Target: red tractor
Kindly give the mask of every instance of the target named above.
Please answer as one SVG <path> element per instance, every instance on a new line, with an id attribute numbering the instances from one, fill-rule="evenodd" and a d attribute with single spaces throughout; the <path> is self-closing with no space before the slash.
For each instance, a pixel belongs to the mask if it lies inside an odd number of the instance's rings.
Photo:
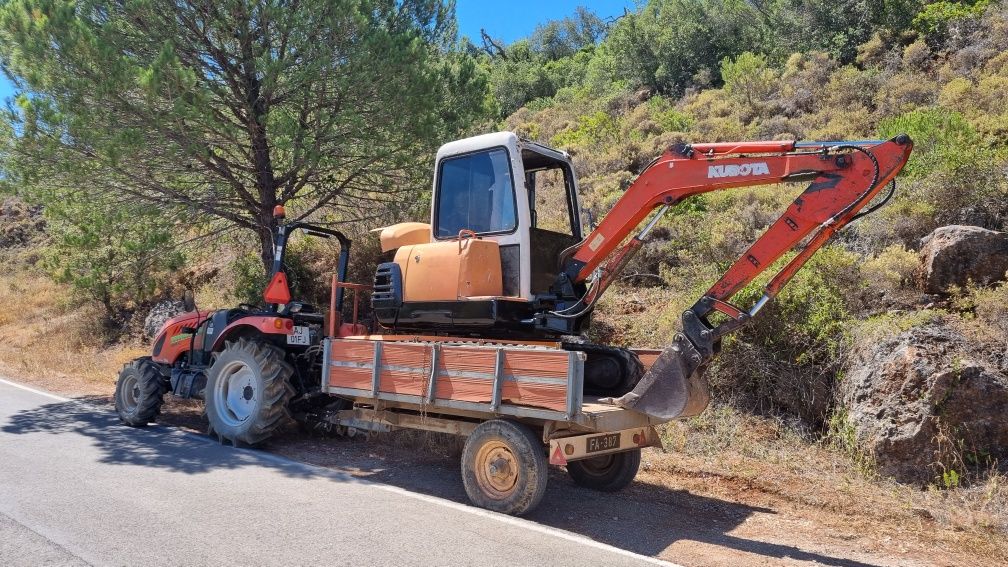
<path id="1" fill-rule="evenodd" d="M 288 237 L 299 229 L 312 236 L 338 239 L 341 248 L 338 264 L 338 280 L 345 281 L 351 241 L 341 232 L 302 222 L 283 223 L 284 209 L 279 205 L 273 213 L 279 220 L 274 242 L 275 251 L 270 280 L 263 294 L 264 308 L 243 304 L 235 308 L 206 311 L 197 310 L 188 291 L 185 300 L 186 312 L 167 321 L 156 336 L 151 355 L 133 360 L 120 373 L 115 394 L 115 407 L 122 421 L 131 426 L 143 426 L 153 421 L 160 412 L 164 394 L 169 392 L 181 398 L 200 398 L 205 400 L 205 411 L 212 433 L 220 439 L 251 445 L 266 439 L 290 416 L 306 418 L 322 407 L 342 403 L 339 399 L 319 395 L 319 372 L 325 316 L 316 306 L 292 299 L 285 272 L 284 256 Z M 335 298 L 335 314 L 341 311 L 343 297 L 342 288 Z"/>

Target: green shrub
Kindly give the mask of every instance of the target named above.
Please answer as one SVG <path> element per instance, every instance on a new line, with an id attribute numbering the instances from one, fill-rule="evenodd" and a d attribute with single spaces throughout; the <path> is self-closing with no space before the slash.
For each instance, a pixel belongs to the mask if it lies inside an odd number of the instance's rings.
<path id="1" fill-rule="evenodd" d="M 245 303 L 251 305 L 259 305 L 263 304 L 262 293 L 268 281 L 267 276 L 263 271 L 262 262 L 257 253 L 250 252 L 237 257 L 230 267 L 230 271 L 234 274 L 234 283 L 231 292 L 234 299 L 237 303 Z"/>
<path id="2" fill-rule="evenodd" d="M 977 19 L 982 15 L 989 4 L 990 0 L 970 0 L 950 1 L 945 0 L 926 4 L 923 8 L 914 18 L 912 22 L 913 28 L 924 35 L 932 44 L 940 44 L 947 40 L 951 30 L 956 24 L 966 20 Z"/>
<path id="3" fill-rule="evenodd" d="M 908 304 L 914 301 L 919 292 L 916 291 L 916 281 L 920 267 L 920 260 L 917 253 L 906 249 L 902 244 L 892 244 L 862 264 L 861 270 L 868 289 L 870 301 L 878 301 L 880 305 L 895 302 L 902 304 Z"/>
<path id="4" fill-rule="evenodd" d="M 976 147 L 980 141 L 976 131 L 960 113 L 943 108 L 928 108 L 915 110 L 885 119 L 880 122 L 879 131 L 882 137 L 888 138 L 901 133 L 909 134 L 914 142 L 914 150 L 908 163 L 904 170 L 904 174 L 916 177 L 921 177 L 945 165 L 947 160 L 955 159 L 955 154 Z"/>
<path id="5" fill-rule="evenodd" d="M 770 68 L 764 55 L 758 55 L 748 51 L 740 54 L 733 59 L 725 57 L 721 62 L 720 69 L 725 91 L 730 94 L 739 98 L 750 107 L 758 104 L 765 103 L 776 90 L 778 77 L 776 71 Z"/>
<path id="6" fill-rule="evenodd" d="M 787 413 L 801 417 L 810 427 L 823 428 L 831 409 L 832 390 L 848 338 L 846 333 L 863 286 L 859 273 L 860 257 L 837 246 L 828 246 L 817 253 L 773 301 L 745 328 L 725 341 L 721 355 L 712 362 L 712 387 L 719 398 L 746 401 L 757 411 Z M 763 289 L 770 279 L 794 254 L 789 254 L 731 299 L 734 304 L 747 309 L 763 294 Z"/>
<path id="7" fill-rule="evenodd" d="M 596 146 L 609 142 L 615 141 L 619 132 L 618 124 L 613 116 L 603 111 L 598 111 L 588 115 L 579 116 L 576 127 L 559 133 L 553 137 L 551 141 L 554 146 L 562 147 L 573 146 Z"/>
<path id="8" fill-rule="evenodd" d="M 676 108 L 670 99 L 659 95 L 651 98 L 646 102 L 651 115 L 662 132 L 684 132 L 690 129 L 694 122 L 692 117 Z"/>
<path id="9" fill-rule="evenodd" d="M 75 193 L 66 193 L 49 201 L 45 211 L 50 242 L 45 253 L 44 264 L 58 282 L 70 284 L 79 298 L 98 302 L 104 309 L 107 326 L 111 329 L 120 328 L 134 311 L 171 292 L 177 283 L 175 275 L 184 263 L 184 257 L 178 248 L 178 227 L 160 210 L 130 202 L 107 202 Z"/>

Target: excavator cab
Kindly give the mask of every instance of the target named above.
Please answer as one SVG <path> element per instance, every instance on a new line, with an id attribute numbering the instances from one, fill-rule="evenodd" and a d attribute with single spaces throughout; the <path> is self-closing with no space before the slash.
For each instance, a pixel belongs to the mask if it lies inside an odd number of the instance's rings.
<path id="1" fill-rule="evenodd" d="M 430 224 L 404 223 L 381 229 L 382 252 L 395 252 L 393 261 L 378 265 L 372 302 L 377 318 L 384 327 L 397 331 L 426 330 L 511 338 L 543 335 L 535 320 L 537 297 L 547 292 L 558 274 L 560 256 L 583 239 L 576 181 L 568 154 L 522 139 L 510 132 L 498 132 L 445 144 L 437 153 Z M 581 326 L 572 324 L 556 331 L 557 335 L 577 333 Z"/>

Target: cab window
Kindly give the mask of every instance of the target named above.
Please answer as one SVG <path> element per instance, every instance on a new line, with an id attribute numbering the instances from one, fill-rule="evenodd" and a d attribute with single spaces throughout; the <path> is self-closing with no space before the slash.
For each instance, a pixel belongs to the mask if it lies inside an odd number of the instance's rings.
<path id="1" fill-rule="evenodd" d="M 532 171 L 527 173 L 526 185 L 529 189 L 530 208 L 532 220 L 532 227 L 567 235 L 573 235 L 575 231 L 575 224 L 577 220 L 571 213 L 570 197 L 568 191 L 568 185 L 564 170 L 561 166 Z"/>
<path id="2" fill-rule="evenodd" d="M 517 226 L 515 196 L 510 165 L 507 152 L 503 147 L 442 160 L 439 171 L 435 234 L 437 238 L 450 238 L 458 235 L 460 230 L 469 229 L 478 234 L 508 232 L 513 231 Z"/>

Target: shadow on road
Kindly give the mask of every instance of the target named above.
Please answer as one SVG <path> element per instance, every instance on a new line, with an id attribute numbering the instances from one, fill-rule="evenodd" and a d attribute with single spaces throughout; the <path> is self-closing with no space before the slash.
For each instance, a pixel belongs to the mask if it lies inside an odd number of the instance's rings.
<path id="1" fill-rule="evenodd" d="M 156 426 L 140 430 L 122 426 L 112 410 L 96 409 L 92 403 L 108 408 L 108 398 L 81 398 L 77 401 L 52 403 L 19 412 L 0 421 L 0 432 L 5 434 L 74 433 L 90 438 L 100 451 L 102 463 L 155 467 L 190 474 L 252 466 L 274 468 L 291 477 L 308 478 L 325 474 L 337 482 L 353 482 L 348 475 L 462 503 L 468 503 L 459 477 L 457 446 L 439 452 L 408 447 L 389 439 L 373 442 L 339 439 L 311 439 L 289 433 L 267 447 L 272 452 L 294 456 L 308 463 L 336 470 L 331 474 L 282 460 L 263 458 L 259 451 L 235 451 L 170 427 Z M 825 555 L 794 546 L 747 539 L 730 534 L 755 513 L 775 513 L 771 510 L 702 496 L 638 481 L 620 493 L 601 493 L 576 486 L 561 469 L 551 468 L 549 489 L 541 505 L 526 518 L 531 521 L 585 535 L 589 538 L 642 555 L 657 556 L 676 541 L 690 540 L 769 558 L 799 560 L 840 567 L 866 567 L 867 563 Z M 198 415 L 192 410 L 169 416 L 168 422 L 198 424 Z"/>
<path id="2" fill-rule="evenodd" d="M 255 458 L 255 452 L 236 451 L 222 457 L 218 455 L 217 447 L 208 438 L 201 439 L 169 427 L 130 428 L 121 423 L 105 397 L 81 397 L 68 402 L 51 403 L 18 412 L 4 420 L 0 416 L 0 432 L 10 434 L 48 433 L 52 434 L 75 433 L 90 438 L 101 454 L 100 463 L 162 468 L 189 474 L 196 474 L 223 468 L 239 468 L 252 465 L 261 466 L 263 460 Z M 297 467 L 291 467 L 286 473 L 293 476 L 312 477 L 310 470 Z"/>

